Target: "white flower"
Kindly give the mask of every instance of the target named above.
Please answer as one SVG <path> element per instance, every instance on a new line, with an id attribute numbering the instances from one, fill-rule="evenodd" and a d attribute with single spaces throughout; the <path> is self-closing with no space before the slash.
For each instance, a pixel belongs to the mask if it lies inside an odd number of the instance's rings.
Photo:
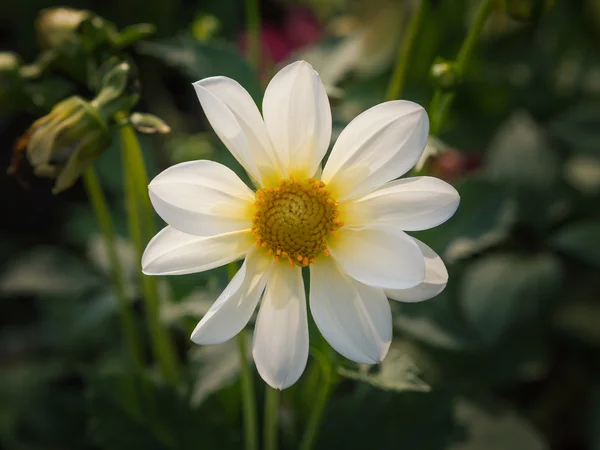
<path id="1" fill-rule="evenodd" d="M 310 266 L 310 311 L 322 334 L 336 351 L 354 361 L 371 365 L 384 359 L 392 340 L 392 320 L 388 298 L 410 302 L 426 300 L 444 290 L 448 276 L 443 262 L 428 246 L 404 233 L 438 226 L 454 214 L 460 199 L 455 189 L 443 181 L 430 177 L 398 179 L 418 161 L 428 138 L 428 118 L 422 106 L 403 100 L 383 103 L 362 113 L 341 133 L 320 176 L 321 162 L 329 146 L 332 128 L 331 109 L 320 78 L 308 63 L 300 61 L 283 68 L 269 83 L 263 101 L 263 118 L 250 96 L 236 81 L 223 77 L 208 78 L 194 83 L 199 100 L 215 132 L 251 177 L 258 189 L 255 193 L 228 168 L 213 161 L 183 162 L 164 171 L 149 184 L 150 197 L 157 212 L 168 224 L 149 244 L 142 258 L 143 272 L 150 275 L 178 275 L 204 271 L 244 258 L 243 265 L 192 333 L 191 339 L 197 344 L 219 344 L 243 330 L 260 301 L 260 308 L 254 332 L 253 355 L 260 376 L 273 387 L 283 389 L 296 382 L 305 368 L 309 351 L 306 297 L 301 267 Z"/>

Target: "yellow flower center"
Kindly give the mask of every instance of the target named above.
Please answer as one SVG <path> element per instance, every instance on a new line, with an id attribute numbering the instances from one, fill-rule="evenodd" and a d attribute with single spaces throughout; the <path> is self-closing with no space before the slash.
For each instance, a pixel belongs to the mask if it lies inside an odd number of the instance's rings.
<path id="1" fill-rule="evenodd" d="M 303 267 L 316 262 L 316 258 L 321 252 L 328 257 L 327 242 L 328 235 L 334 235 L 343 224 L 339 218 L 338 202 L 331 198 L 331 192 L 325 189 L 325 183 L 312 178 L 300 182 L 292 177 L 281 181 L 279 186 L 260 189 L 256 192 L 255 210 L 252 231 L 257 241 L 257 246 L 267 249 L 269 254 L 273 255 L 276 261 L 287 259 L 292 266 L 295 264 Z"/>

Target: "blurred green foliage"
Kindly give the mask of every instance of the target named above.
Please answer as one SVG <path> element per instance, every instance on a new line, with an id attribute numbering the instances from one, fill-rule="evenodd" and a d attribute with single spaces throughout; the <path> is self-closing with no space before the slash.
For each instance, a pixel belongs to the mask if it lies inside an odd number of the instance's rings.
<path id="1" fill-rule="evenodd" d="M 493 12 L 439 137 L 450 150 L 432 157 L 428 167 L 455 184 L 462 198 L 458 213 L 445 225 L 417 234 L 443 257 L 451 274 L 447 289 L 439 297 L 420 304 L 393 304 L 395 332 L 393 349 L 380 367 L 365 369 L 335 356 L 335 385 L 317 441 L 317 449 L 403 448 L 464 450 L 495 449 L 599 449 L 600 445 L 600 51 L 600 3 L 596 0 L 559 0 L 549 11 L 534 5 L 539 16 L 515 23 L 499 8 Z M 234 345 L 198 349 L 187 341 L 188 334 L 228 280 L 224 269 L 160 281 L 163 321 L 176 337 L 180 355 L 186 362 L 185 386 L 179 391 L 168 388 L 154 371 L 139 373 L 124 364 L 115 299 L 110 287 L 105 246 L 80 187 L 52 199 L 47 182 L 29 180 L 29 190 L 10 179 L 2 179 L 3 231 L 0 237 L 0 449 L 124 449 L 243 448 L 239 363 Z M 206 76 L 223 75 L 237 79 L 260 104 L 262 79 L 268 79 L 273 66 L 257 73 L 241 54 L 239 44 L 243 30 L 243 3 L 233 0 L 194 2 L 153 0 L 128 0 L 121 4 L 85 2 L 76 4 L 122 26 L 142 20 L 157 25 L 158 37 L 135 45 L 143 108 L 161 115 L 173 130 L 173 135 L 141 140 L 150 175 L 172 163 L 201 158 L 216 159 L 242 172 L 206 124 L 190 83 Z M 476 0 L 433 0 L 417 39 L 407 77 L 405 98 L 427 105 L 434 88 L 429 70 L 438 57 L 453 59 L 462 40 Z M 383 100 L 393 61 L 391 57 L 372 72 L 350 69 L 334 81 L 332 105 L 337 132 L 360 111 Z M 139 264 L 126 237 L 120 152 L 114 142 L 95 165 L 111 204 L 127 281 L 127 297 L 137 311 L 143 308 L 136 279 Z M 322 377 L 314 359 L 299 382 L 281 395 L 281 449 L 296 449 Z M 32 17 L 48 3 L 38 1 L 3 3 L 0 24 L 1 47 L 33 58 Z M 311 49 L 333 51 L 350 37 L 333 32 L 335 19 L 360 21 L 358 2 L 327 2 L 320 7 L 308 1 L 300 5 L 313 7 L 326 34 Z M 29 87 L 42 110 L 73 93 L 74 87 L 51 74 Z M 14 141 L 36 117 L 31 113 L 0 117 L 0 135 L 6 167 Z M 262 1 L 264 25 L 280 25 L 297 5 L 296 1 Z M 0 92 L 21 93 L 11 87 L 17 80 L 1 65 Z M 332 354 L 322 339 L 311 330 L 311 352 Z M 140 37 L 143 30 L 124 28 L 120 35 L 120 47 Z M 198 31 L 208 14 L 218 25 L 200 40 Z M 526 2 L 513 2 L 519 14 L 528 14 Z M 315 55 L 296 48 L 299 58 Z M 255 379 L 259 400 L 264 387 Z M 411 2 L 396 0 L 402 9 Z"/>

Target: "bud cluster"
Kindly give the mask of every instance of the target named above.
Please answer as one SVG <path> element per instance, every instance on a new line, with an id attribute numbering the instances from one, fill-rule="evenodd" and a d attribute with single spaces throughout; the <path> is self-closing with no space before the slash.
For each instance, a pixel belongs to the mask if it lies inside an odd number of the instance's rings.
<path id="1" fill-rule="evenodd" d="M 35 175 L 55 179 L 53 192 L 58 193 L 72 186 L 87 167 L 93 163 L 110 145 L 114 127 L 122 126 L 125 120 L 144 133 L 168 133 L 170 128 L 159 118 L 148 114 L 130 112 L 139 99 L 139 84 L 134 66 L 124 51 L 129 46 L 155 32 L 152 25 L 138 24 L 119 31 L 115 25 L 89 11 L 66 8 L 51 8 L 41 12 L 35 23 L 36 33 L 41 52 L 32 64 L 25 64 L 17 54 L 0 51 L 0 113 L 7 114 L 19 111 L 42 112 L 47 113 L 34 122 L 15 145 L 9 174 L 21 169 L 26 159 Z M 94 92 L 95 96 L 89 100 L 72 94 L 84 91 Z"/>

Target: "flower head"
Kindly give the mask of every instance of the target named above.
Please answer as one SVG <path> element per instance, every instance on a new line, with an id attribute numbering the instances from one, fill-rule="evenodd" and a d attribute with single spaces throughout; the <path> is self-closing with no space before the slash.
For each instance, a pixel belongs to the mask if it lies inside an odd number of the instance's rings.
<path id="1" fill-rule="evenodd" d="M 229 168 L 212 161 L 185 162 L 165 170 L 150 183 L 149 190 L 154 208 L 168 224 L 147 246 L 142 260 L 143 272 L 152 275 L 178 275 L 208 270 L 244 258 L 243 265 L 192 333 L 191 339 L 198 344 L 218 344 L 241 332 L 261 302 L 254 333 L 253 354 L 259 373 L 269 385 L 282 389 L 296 382 L 304 370 L 308 355 L 308 332 L 306 298 L 301 267 L 310 268 L 309 310 L 322 334 L 336 351 L 355 362 L 373 364 L 383 360 L 392 340 L 392 316 L 387 298 L 410 302 L 426 300 L 444 290 L 448 276 L 442 261 L 428 246 L 404 233 L 438 226 L 454 214 L 460 200 L 455 189 L 443 181 L 429 177 L 398 179 L 418 161 L 428 138 L 428 117 L 421 106 L 407 101 L 392 101 L 375 106 L 355 118 L 341 134 L 321 172 L 321 163 L 330 144 L 332 120 L 328 99 L 318 74 L 302 60 L 283 68 L 272 80 L 265 91 L 262 116 L 248 93 L 234 80 L 223 77 L 206 78 L 194 84 L 199 100 L 213 129 L 254 181 L 256 192 L 249 188 Z"/>

